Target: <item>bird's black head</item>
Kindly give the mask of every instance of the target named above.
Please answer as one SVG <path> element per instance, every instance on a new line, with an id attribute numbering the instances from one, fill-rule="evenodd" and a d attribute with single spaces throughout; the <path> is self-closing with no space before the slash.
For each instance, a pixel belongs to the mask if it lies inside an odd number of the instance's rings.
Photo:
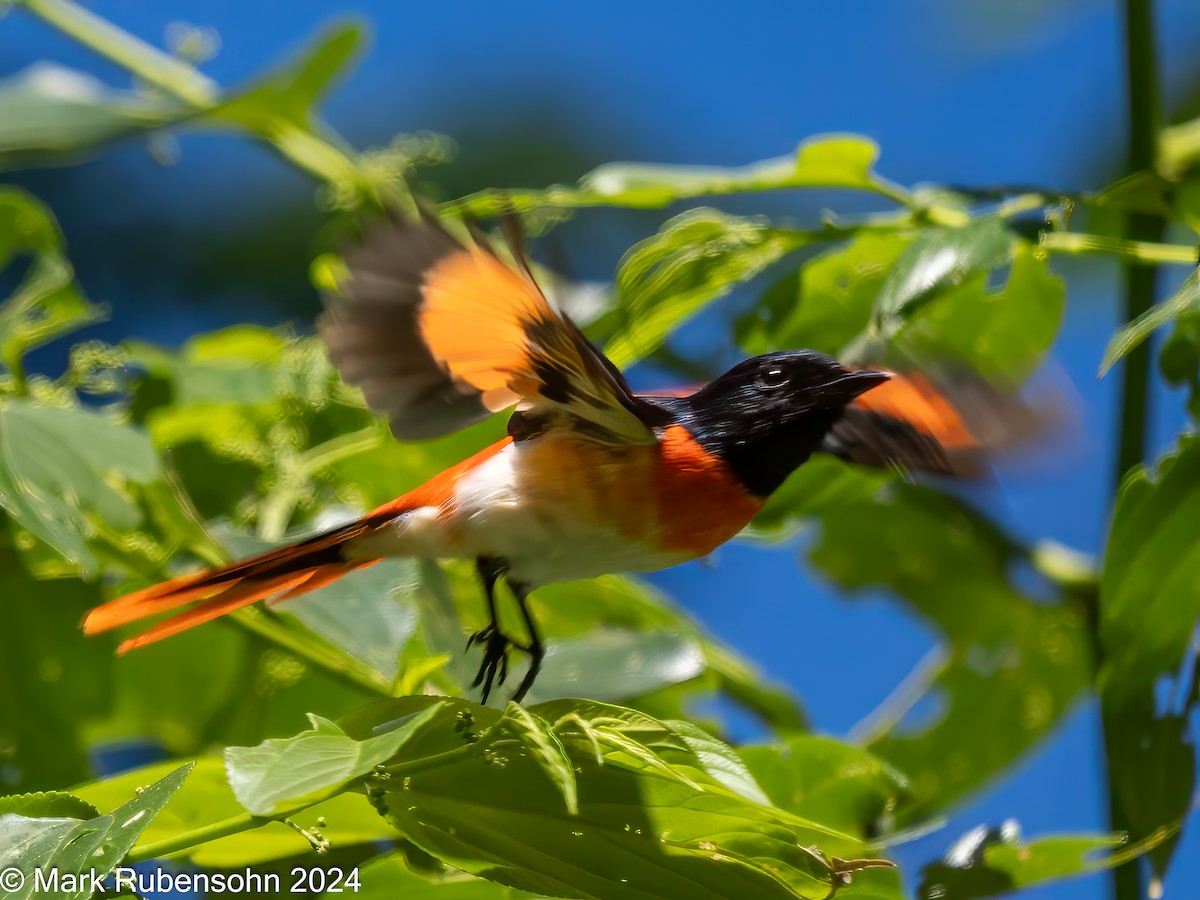
<path id="1" fill-rule="evenodd" d="M 770 494 L 819 447 L 850 401 L 891 377 L 887 373 L 869 370 L 851 371 L 829 356 L 813 351 L 785 351 L 761 355 L 743 361 L 688 398 L 679 420 L 705 449 L 728 462 L 747 490 L 762 497 Z"/>

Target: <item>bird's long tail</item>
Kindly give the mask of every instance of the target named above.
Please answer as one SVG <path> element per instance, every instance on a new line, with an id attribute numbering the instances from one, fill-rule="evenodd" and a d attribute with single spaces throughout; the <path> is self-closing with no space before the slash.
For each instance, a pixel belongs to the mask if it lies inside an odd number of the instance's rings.
<path id="1" fill-rule="evenodd" d="M 152 643 L 260 600 L 275 596 L 282 600 L 301 595 L 335 581 L 351 571 L 378 561 L 371 559 L 346 560 L 341 552 L 345 543 L 379 526 L 374 517 L 369 516 L 338 528 L 239 562 L 170 580 L 117 598 L 90 611 L 82 625 L 86 634 L 98 633 L 195 603 L 187 610 L 158 623 L 143 633 L 123 642 L 118 649 L 118 654 Z"/>

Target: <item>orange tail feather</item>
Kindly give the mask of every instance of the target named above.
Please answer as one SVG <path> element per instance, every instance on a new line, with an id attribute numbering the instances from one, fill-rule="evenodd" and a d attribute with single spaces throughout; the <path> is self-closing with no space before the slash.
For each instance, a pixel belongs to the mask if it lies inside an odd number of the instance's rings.
<path id="1" fill-rule="evenodd" d="M 211 620 L 246 605 L 280 594 L 280 599 L 289 599 L 319 588 L 358 568 L 376 562 L 370 559 L 347 561 L 340 556 L 340 545 L 381 525 L 377 518 L 369 517 L 326 533 L 229 565 L 174 579 L 117 598 L 90 611 L 82 624 L 86 634 L 103 632 L 198 601 L 198 605 L 155 625 L 147 631 L 120 644 L 118 654 L 148 644 Z"/>

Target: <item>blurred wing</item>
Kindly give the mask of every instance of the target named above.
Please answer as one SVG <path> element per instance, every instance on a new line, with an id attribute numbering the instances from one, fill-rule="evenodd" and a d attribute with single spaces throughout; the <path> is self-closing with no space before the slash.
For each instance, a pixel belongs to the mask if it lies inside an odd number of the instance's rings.
<path id="1" fill-rule="evenodd" d="M 543 428 L 566 417 L 594 438 L 621 443 L 654 443 L 655 435 L 639 416 L 640 405 L 621 375 L 572 322 L 552 307 L 527 270 L 516 271 L 483 245 L 464 246 L 430 218 L 420 222 L 395 220 L 377 223 L 344 257 L 348 274 L 339 292 L 325 295 L 327 311 L 318 324 L 331 358 L 346 382 L 360 386 L 370 407 L 388 417 L 394 436 L 406 440 L 436 437 L 463 427 L 514 405 Z"/>
<path id="2" fill-rule="evenodd" d="M 978 475 L 984 470 L 986 453 L 1016 444 L 1042 430 L 1043 416 L 1013 395 L 1002 392 L 978 376 L 962 373 L 935 383 L 922 374 L 899 375 L 858 397 L 834 426 L 822 446 L 825 451 L 860 464 L 879 467 L 898 465 L 908 470 L 960 475 Z"/>

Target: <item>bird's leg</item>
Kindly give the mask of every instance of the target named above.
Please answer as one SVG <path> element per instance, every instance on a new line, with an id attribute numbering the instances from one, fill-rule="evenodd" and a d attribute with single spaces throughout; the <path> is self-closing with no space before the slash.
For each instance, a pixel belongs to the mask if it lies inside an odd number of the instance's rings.
<path id="1" fill-rule="evenodd" d="M 525 622 L 529 636 L 529 645 L 523 648 L 529 653 L 531 658 L 529 668 L 513 696 L 511 701 L 519 703 L 523 699 L 535 680 L 539 671 L 545 655 L 544 647 L 532 616 L 528 608 L 527 601 L 529 590 L 525 585 L 509 581 L 509 585 L 517 601 Z"/>
<path id="2" fill-rule="evenodd" d="M 490 621 L 485 628 L 471 635 L 467 643 L 468 650 L 475 642 L 484 646 L 483 661 L 471 687 L 482 687 L 481 702 L 486 703 L 494 681 L 502 685 L 507 676 L 508 660 L 507 649 L 511 645 L 526 649 L 512 640 L 500 630 L 497 614 L 495 592 L 496 583 L 508 567 L 503 561 L 493 558 L 481 557 L 475 562 L 486 596 Z"/>

